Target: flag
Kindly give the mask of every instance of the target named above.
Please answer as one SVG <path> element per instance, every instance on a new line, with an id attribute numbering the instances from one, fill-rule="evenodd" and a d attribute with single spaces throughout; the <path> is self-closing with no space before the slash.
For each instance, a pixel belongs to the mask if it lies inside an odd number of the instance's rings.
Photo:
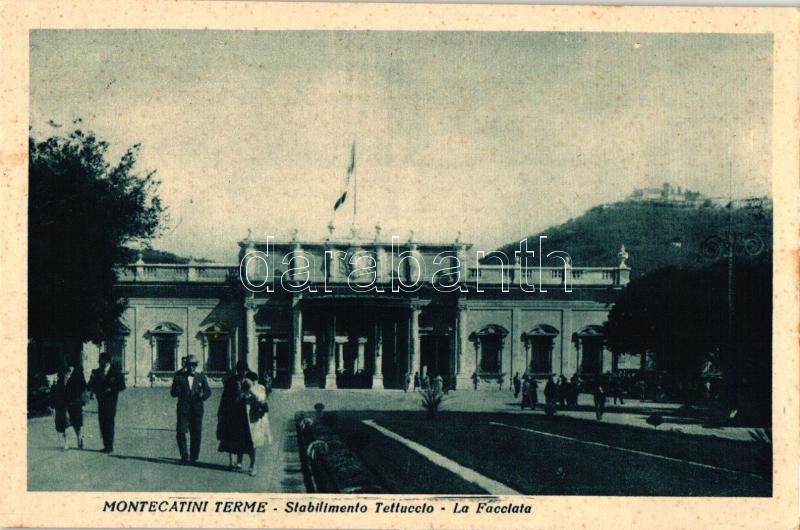
<path id="1" fill-rule="evenodd" d="M 355 142 L 352 143 L 351 150 L 351 157 L 350 162 L 347 168 L 347 172 L 346 174 L 343 193 L 339 197 L 336 201 L 334 205 L 334 212 L 345 203 L 350 186 L 350 182 L 355 171 L 356 166 L 355 155 Z"/>

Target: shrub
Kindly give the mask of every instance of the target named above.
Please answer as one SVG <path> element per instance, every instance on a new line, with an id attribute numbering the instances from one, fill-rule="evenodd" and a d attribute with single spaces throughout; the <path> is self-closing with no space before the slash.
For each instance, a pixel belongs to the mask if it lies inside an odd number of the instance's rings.
<path id="1" fill-rule="evenodd" d="M 435 388 L 428 388 L 419 391 L 422 396 L 422 400 L 421 404 L 426 411 L 429 419 L 434 419 L 440 407 L 444 400 L 444 394 Z"/>

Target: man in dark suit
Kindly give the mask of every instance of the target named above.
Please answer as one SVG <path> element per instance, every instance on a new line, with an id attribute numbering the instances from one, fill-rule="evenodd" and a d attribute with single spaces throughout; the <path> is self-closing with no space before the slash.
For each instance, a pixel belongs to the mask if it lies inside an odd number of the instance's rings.
<path id="1" fill-rule="evenodd" d="M 185 367 L 176 373 L 173 379 L 171 390 L 171 395 L 178 398 L 177 405 L 177 423 L 176 430 L 177 440 L 182 462 L 186 463 L 190 461 L 194 464 L 198 459 L 200 450 L 202 429 L 202 420 L 204 412 L 204 401 L 208 399 L 212 393 L 207 380 L 204 374 L 196 372 L 198 362 L 194 355 L 188 355 L 185 360 Z M 188 431 L 190 439 L 190 449 L 187 453 L 186 435 Z"/>
<path id="2" fill-rule="evenodd" d="M 88 387 L 97 399 L 99 425 L 103 442 L 102 452 L 111 453 L 113 449 L 116 412 L 119 392 L 125 389 L 124 376 L 116 367 L 112 366 L 109 354 L 104 352 L 99 355 L 99 367 L 92 371 Z"/>

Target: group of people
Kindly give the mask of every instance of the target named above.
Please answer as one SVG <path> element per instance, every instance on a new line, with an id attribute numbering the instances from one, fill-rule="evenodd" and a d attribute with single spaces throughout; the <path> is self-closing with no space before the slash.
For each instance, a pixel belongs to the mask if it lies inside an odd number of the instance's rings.
<path id="1" fill-rule="evenodd" d="M 562 408 L 571 408 L 576 406 L 579 392 L 579 380 L 577 374 L 573 375 L 569 380 L 562 375 L 556 383 L 555 374 L 551 374 L 544 386 L 544 396 L 546 406 L 554 408 L 558 406 Z M 512 379 L 512 388 L 515 398 L 521 397 L 521 408 L 528 406 L 533 409 L 538 402 L 538 382 L 532 375 L 524 374 L 522 378 L 518 371 Z"/>
<path id="2" fill-rule="evenodd" d="M 82 371 L 77 369 L 75 365 L 69 362 L 63 363 L 51 390 L 51 400 L 54 410 L 56 432 L 60 434 L 64 450 L 68 450 L 67 432 L 70 427 L 74 430 L 77 440 L 77 447 L 83 450 L 84 442 L 82 429 L 83 425 L 83 408 L 93 396 L 97 398 L 99 426 L 103 445 L 102 452 L 110 454 L 113 450 L 116 411 L 119 392 L 125 389 L 124 377 L 111 363 L 110 355 L 101 352 L 97 368 L 93 370 L 87 384 Z"/>
<path id="3" fill-rule="evenodd" d="M 414 391 L 431 389 L 440 392 L 448 393 L 449 388 L 444 377 L 440 374 L 434 375 L 430 372 L 426 375 L 420 375 L 419 372 L 415 372 L 413 378 L 413 389 Z M 409 373 L 404 373 L 404 392 L 408 392 L 412 379 Z"/>
<path id="4" fill-rule="evenodd" d="M 545 410 L 553 414 L 557 408 L 568 409 L 577 407 L 578 397 L 580 391 L 581 381 L 576 373 L 569 379 L 562 375 L 556 380 L 555 374 L 551 374 L 544 387 Z M 607 374 L 598 378 L 594 385 L 593 398 L 597 420 L 602 419 L 608 397 L 612 398 L 614 403 L 624 404 L 622 384 L 618 378 L 611 374 Z M 518 371 L 512 379 L 512 389 L 515 398 L 521 398 L 520 404 L 523 410 L 527 407 L 534 409 L 538 403 L 538 383 L 534 377 L 528 374 L 521 376 Z"/>
<path id="5" fill-rule="evenodd" d="M 223 392 L 218 410 L 216 434 L 219 441 L 218 451 L 228 453 L 230 470 L 243 471 L 243 457 L 246 453 L 249 458 L 249 467 L 248 471 L 251 476 L 256 476 L 256 449 L 272 442 L 268 411 L 268 395 L 267 388 L 258 382 L 257 374 L 249 370 L 248 365 L 243 359 L 236 363 L 235 371 L 224 379 Z"/>
<path id="6" fill-rule="evenodd" d="M 257 375 L 249 369 L 245 361 L 239 361 L 234 372 L 224 377 L 223 392 L 218 409 L 216 435 L 219 442 L 218 451 L 228 453 L 230 470 L 242 471 L 244 454 L 249 456 L 248 474 L 256 476 L 256 449 L 271 442 L 268 411 L 268 391 L 264 385 L 259 384 Z M 115 418 L 119 393 L 125 389 L 124 375 L 111 362 L 110 356 L 105 352 L 100 354 L 97 368 L 93 370 L 87 384 L 82 371 L 67 361 L 61 368 L 51 390 L 51 401 L 55 414 L 55 427 L 61 438 L 64 450 L 68 450 L 67 433 L 70 427 L 75 431 L 78 449 L 83 449 L 83 408 L 93 396 L 97 399 L 99 426 L 103 445 L 102 452 L 111 453 L 114 447 Z M 171 396 L 177 398 L 176 418 L 176 436 L 181 463 L 192 464 L 198 461 L 201 446 L 204 403 L 212 393 L 207 377 L 196 369 L 199 363 L 193 354 L 183 358 L 183 367 L 174 374 L 170 391 Z"/>
<path id="7" fill-rule="evenodd" d="M 235 371 L 226 376 L 223 383 L 223 391 L 217 413 L 216 436 L 219 442 L 218 451 L 228 453 L 230 470 L 242 472 L 244 454 L 249 456 L 248 474 L 256 476 L 256 449 L 271 442 L 268 409 L 268 397 L 266 387 L 258 382 L 257 374 L 249 370 L 247 363 L 241 359 L 236 365 Z M 204 402 L 213 394 L 205 375 L 197 372 L 198 361 L 193 354 L 184 358 L 184 367 L 173 376 L 171 395 L 177 398 L 177 418 L 176 433 L 181 462 L 185 464 L 195 464 L 199 457 L 202 435 L 202 423 L 204 412 Z M 187 433 L 189 438 L 189 446 L 187 451 Z"/>

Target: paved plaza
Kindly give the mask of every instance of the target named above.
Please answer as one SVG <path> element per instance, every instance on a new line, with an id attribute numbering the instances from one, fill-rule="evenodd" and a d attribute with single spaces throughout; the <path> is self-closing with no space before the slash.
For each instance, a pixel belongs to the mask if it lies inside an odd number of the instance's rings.
<path id="1" fill-rule="evenodd" d="M 169 396 L 169 388 L 132 388 L 121 393 L 116 424 L 115 452 L 109 455 L 98 452 L 101 448 L 95 400 L 85 408 L 85 450 L 76 450 L 74 435 L 69 438 L 71 449 L 63 452 L 51 417 L 32 418 L 28 423 L 28 489 L 33 490 L 82 491 L 187 491 L 272 492 L 305 492 L 293 421 L 294 413 L 299 410 L 312 410 L 315 403 L 323 403 L 328 411 L 366 411 L 421 410 L 419 394 L 394 390 L 275 390 L 270 397 L 270 416 L 273 438 L 272 445 L 258 450 L 258 475 L 254 477 L 229 471 L 227 455 L 218 452 L 215 434 L 217 405 L 222 389 L 216 387 L 206 406 L 200 462 L 197 466 L 180 466 L 175 434 L 175 400 Z M 609 408 L 602 422 L 655 429 L 645 421 L 651 415 L 658 412 L 665 421 L 657 429 L 746 441 L 752 440 L 749 429 L 711 426 L 706 422 L 676 415 L 677 405 L 626 400 L 625 406 Z M 467 391 L 448 393 L 443 410 L 471 412 L 495 412 L 541 415 L 542 411 L 521 410 L 510 391 Z M 581 395 L 578 411 L 558 411 L 559 415 L 594 421 L 590 395 Z"/>

